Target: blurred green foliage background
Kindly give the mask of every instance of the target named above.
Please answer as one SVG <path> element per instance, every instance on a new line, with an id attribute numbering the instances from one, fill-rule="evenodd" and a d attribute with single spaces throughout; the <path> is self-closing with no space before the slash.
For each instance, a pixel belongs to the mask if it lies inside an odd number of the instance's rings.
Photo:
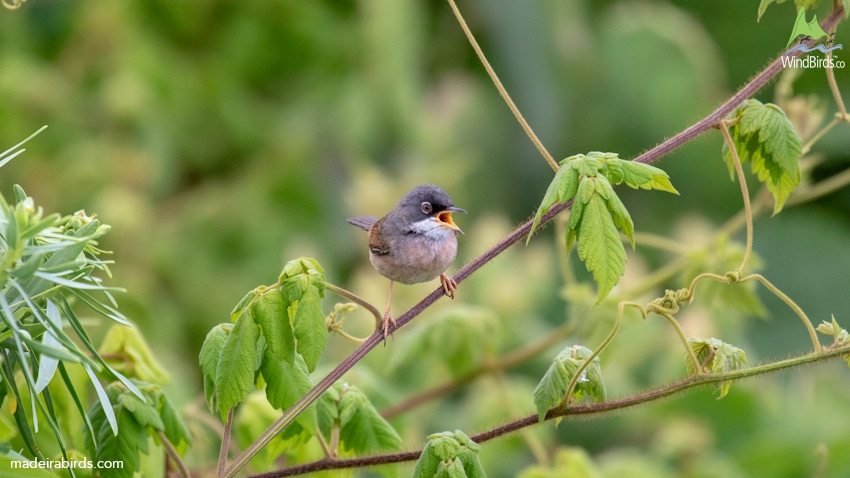
<path id="1" fill-rule="evenodd" d="M 12 146 L 45 123 L 50 127 L 27 146 L 28 151 L 0 171 L 0 188 L 6 196 L 17 182 L 47 211 L 68 214 L 83 208 L 114 228 L 101 245 L 114 252 L 113 284 L 128 288 L 119 305 L 137 324 L 174 377 L 170 390 L 175 403 L 190 404 L 202 393 L 196 354 L 210 326 L 228 320 L 233 305 L 253 286 L 273 283 L 284 261 L 304 255 L 319 259 L 330 279 L 381 305 L 387 283 L 369 267 L 363 234 L 345 223 L 346 216 L 387 213 L 396 199 L 417 184 L 438 183 L 470 214 L 456 219 L 464 231 L 457 267 L 477 256 L 533 212 L 552 176 L 493 88 L 444 2 L 416 0 L 294 1 L 76 2 L 29 0 L 17 11 L 0 9 L 0 145 Z M 502 80 L 548 149 L 559 158 L 596 149 L 633 157 L 706 115 L 783 49 L 795 14 L 790 3 L 771 7 L 756 24 L 757 2 L 470 0 L 459 5 Z M 846 365 L 838 362 L 740 383 L 720 402 L 707 389 L 607 418 L 542 426 L 529 431 L 547 445 L 584 447 L 606 472 L 627 476 L 813 476 L 821 462 L 818 447 L 825 443 L 830 455 L 823 476 L 839 476 L 850 467 L 850 382 Z M 564 300 L 558 248 L 562 241 L 548 229 L 526 248 L 515 247 L 462 285 L 457 301 L 444 301 L 417 321 L 464 306 L 497 322 L 491 354 L 518 348 L 567 320 L 598 322 L 577 327 L 573 341 L 596 346 L 613 317 Z M 764 274 L 798 302 L 817 324 L 833 313 L 846 328 L 849 322 L 850 192 L 846 189 L 756 222 L 755 249 L 765 264 Z M 682 195 L 621 191 L 638 230 L 676 237 L 695 247 L 741 207 L 740 193 L 722 162 L 720 134 L 710 132 L 660 162 Z M 470 433 L 534 411 L 530 391 L 564 343 L 499 379 L 482 379 L 443 402 L 412 410 L 399 421 L 409 447 L 419 447 L 428 433 L 459 428 Z M 682 352 L 664 323 L 630 320 L 601 362 L 612 398 L 683 376 Z M 721 304 L 695 305 L 684 326 L 744 347 L 752 364 L 801 352 L 809 345 L 801 323 L 778 301 L 759 291 L 770 317 L 725 316 Z M 400 381 L 392 356 L 417 326 L 416 322 L 355 372 L 374 401 L 386 407 L 448 378 L 424 355 L 416 374 Z M 481 457 L 491 476 L 512 476 L 535 461 L 519 435 L 486 445 Z M 837 127 L 815 146 L 815 182 L 850 166 L 847 128 Z M 835 112 L 823 72 L 809 69 L 793 85 L 798 92 L 815 95 L 827 118 Z M 642 247 L 630 261 L 635 278 L 670 259 L 663 253 Z M 403 311 L 435 286 L 396 287 L 393 310 Z M 325 363 L 338 363 L 354 346 L 333 337 Z M 370 317 L 350 318 L 354 331 L 369 333 Z M 850 69 L 835 71 L 848 101 Z M 835 41 L 850 46 L 849 30 L 843 24 Z M 772 102 L 772 87 L 757 96 Z M 503 385 L 514 400 L 505 408 Z"/>

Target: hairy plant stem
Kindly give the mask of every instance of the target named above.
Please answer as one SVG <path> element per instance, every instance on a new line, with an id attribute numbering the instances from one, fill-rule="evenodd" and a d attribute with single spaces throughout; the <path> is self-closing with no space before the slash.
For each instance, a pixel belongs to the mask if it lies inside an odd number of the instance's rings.
<path id="1" fill-rule="evenodd" d="M 663 399 L 696 388 L 720 383 L 731 380 L 739 380 L 833 359 L 850 353 L 850 344 L 842 347 L 825 349 L 821 351 L 754 367 L 721 373 L 709 373 L 694 375 L 658 388 L 621 399 L 586 405 L 573 406 L 566 409 L 552 409 L 547 413 L 545 420 L 573 416 L 596 416 L 617 412 Z M 274 478 L 298 475 L 326 470 L 339 470 L 413 461 L 420 457 L 422 450 L 415 450 L 406 452 L 339 460 L 329 460 L 325 459 L 311 463 L 251 476 L 251 478 Z M 475 442 L 480 444 L 540 423 L 536 413 L 470 437 Z"/>
<path id="2" fill-rule="evenodd" d="M 626 305 L 634 305 L 626 302 L 621 302 L 618 305 L 618 313 L 614 324 L 611 330 L 604 340 L 580 366 L 573 375 L 566 389 L 562 402 L 562 408 L 569 407 L 575 386 L 587 368 L 592 362 L 610 343 L 616 335 L 621 325 L 624 309 Z"/>
<path id="3" fill-rule="evenodd" d="M 737 270 L 741 275 L 749 260 L 751 255 L 753 244 L 753 215 L 751 207 L 750 198 L 746 179 L 737 150 L 728 129 L 729 121 L 721 121 L 719 127 L 727 147 L 731 155 L 741 190 L 744 208 L 746 232 L 746 242 L 744 255 L 741 264 Z"/>
<path id="4" fill-rule="evenodd" d="M 376 323 L 376 330 L 382 326 L 383 318 L 382 314 L 371 304 L 355 294 L 347 290 L 328 282 L 324 282 L 324 287 L 334 293 L 350 300 L 365 308 L 375 317 Z M 358 342 L 362 343 L 363 340 L 349 336 L 347 336 Z M 337 332 L 342 332 L 341 330 Z"/>
<path id="5" fill-rule="evenodd" d="M 633 160 L 644 163 L 651 163 L 659 157 L 669 153 L 711 128 L 717 127 L 722 120 L 745 100 L 749 98 L 781 72 L 783 68 L 782 57 L 779 56 L 749 82 L 713 112 L 703 119 L 659 145 L 640 155 Z M 826 31 L 834 27 L 842 20 L 844 13 L 843 8 L 839 7 L 833 10 L 820 25 Z M 810 47 L 815 41 L 810 40 L 803 42 Z M 801 52 L 794 52 L 793 56 L 798 56 Z"/>
<path id="6" fill-rule="evenodd" d="M 836 118 L 846 122 L 850 123 L 850 116 L 847 111 L 837 84 L 832 66 L 833 50 L 831 50 L 826 53 L 826 59 L 827 59 L 825 71 L 830 89 L 836 103 L 838 110 Z M 833 41 L 837 25 L 834 25 L 828 30 L 829 34 L 829 47 Z"/>
<path id="7" fill-rule="evenodd" d="M 811 321 L 799 305 L 773 284 L 766 278 L 760 274 L 752 274 L 742 277 L 733 271 L 732 273 L 728 273 L 724 276 L 712 273 L 703 273 L 698 275 L 693 279 L 689 288 L 687 297 L 683 297 L 683 301 L 690 302 L 694 297 L 697 284 L 704 279 L 710 279 L 719 282 L 728 284 L 743 283 L 753 280 L 760 282 L 772 293 L 781 300 L 800 318 L 807 330 L 813 345 L 814 351 L 818 352 L 822 350 L 822 346 L 819 341 L 816 331 Z"/>
<path id="8" fill-rule="evenodd" d="M 472 47 L 491 79 L 499 93 L 519 123 L 526 134 L 553 170 L 557 172 L 559 168 L 558 164 L 539 139 L 522 114 L 512 99 L 487 59 L 459 10 L 454 0 L 447 0 L 460 26 Z"/>
<path id="9" fill-rule="evenodd" d="M 806 328 L 810 337 L 815 352 L 822 351 L 822 346 L 819 341 L 815 328 L 805 313 L 794 301 L 778 288 L 771 283 L 770 281 L 760 274 L 752 274 L 740 279 L 740 283 L 751 280 L 757 280 L 793 310 L 801 320 Z"/>
<path id="10" fill-rule="evenodd" d="M 157 430 L 157 434 L 167 454 L 172 460 L 183 478 L 190 478 L 190 472 L 180 457 L 179 454 L 167 438 L 165 434 L 162 430 Z"/>
<path id="11" fill-rule="evenodd" d="M 227 453 L 231 438 L 231 433 L 234 413 L 234 409 L 232 406 L 228 412 L 227 419 L 225 423 L 220 450 L 218 468 L 218 476 L 222 476 L 226 469 Z"/>

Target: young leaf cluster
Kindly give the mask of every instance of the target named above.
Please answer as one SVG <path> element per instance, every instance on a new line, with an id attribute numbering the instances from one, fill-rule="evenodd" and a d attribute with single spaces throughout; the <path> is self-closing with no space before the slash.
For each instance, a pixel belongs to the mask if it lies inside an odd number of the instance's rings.
<path id="1" fill-rule="evenodd" d="M 345 457 L 375 454 L 382 452 L 400 450 L 402 443 L 402 439 L 395 430 L 380 414 L 364 393 L 354 386 L 346 383 L 337 382 L 322 394 L 315 404 L 302 413 L 288 426 L 270 442 L 259 462 L 269 465 L 278 463 L 282 455 L 288 460 L 295 462 L 309 459 L 309 454 L 301 454 L 306 450 L 302 445 L 317 437 L 317 429 L 320 435 L 326 457 Z M 263 406 L 249 407 L 241 409 L 238 425 L 247 431 L 246 444 L 255 438 L 256 433 L 251 434 L 257 422 L 264 422 L 256 413 L 252 414 L 252 410 L 263 410 Z M 381 471 L 395 477 L 395 467 L 383 467 Z M 247 404 L 259 399 L 256 393 L 248 396 Z M 307 391 L 293 391 L 300 399 Z M 259 430 L 264 429 L 268 424 L 261 424 Z M 281 388 L 288 388 L 285 384 Z"/>
<path id="2" fill-rule="evenodd" d="M 93 462 L 112 460 L 119 460 L 123 462 L 123 467 L 100 469 L 97 475 L 106 478 L 132 478 L 140 468 L 141 454 L 150 454 L 149 438 L 153 437 L 154 443 L 161 444 L 160 431 L 179 453 L 183 453 L 190 442 L 190 438 L 174 407 L 159 387 L 154 385 L 139 384 L 141 397 L 130 391 L 119 382 L 114 382 L 105 388 L 106 402 L 98 401 L 88 410 L 88 420 L 91 424 L 93 433 L 85 435 L 85 445 Z M 108 415 L 114 416 L 118 424 L 117 434 L 112 428 Z"/>
<path id="3" fill-rule="evenodd" d="M 139 399 L 142 394 L 129 379 L 105 362 L 94 346 L 76 313 L 75 304 L 80 304 L 97 313 L 124 326 L 130 324 L 116 308 L 113 292 L 121 289 L 106 287 L 96 273 L 102 272 L 109 276 L 108 262 L 99 258 L 104 252 L 97 247 L 97 240 L 111 229 L 81 211 L 72 216 L 61 217 L 57 214 L 45 214 L 24 191 L 20 186 L 14 186 L 14 204 L 0 196 L 0 312 L 0 341 L 5 342 L 0 354 L 0 401 L 8 399 L 20 436 L 33 457 L 43 458 L 34 435 L 43 416 L 66 458 L 67 448 L 48 384 L 55 378 L 61 381 L 71 396 L 81 417 L 86 416 L 83 394 L 72 381 L 68 372 L 68 365 L 79 364 L 84 369 L 104 406 L 108 406 L 106 395 L 98 378 L 98 372 L 110 380 L 118 380 Z M 117 433 L 117 418 L 108 412 L 106 418 L 113 433 Z M 65 326 L 70 326 L 72 334 L 66 333 Z"/>
<path id="4" fill-rule="evenodd" d="M 782 109 L 773 103 L 764 104 L 754 99 L 749 99 L 731 115 L 731 119 L 738 121 L 729 128 L 730 136 L 742 163 L 749 161 L 753 172 L 765 185 L 774 197 L 774 215 L 781 210 L 789 196 L 800 183 L 801 175 L 799 165 L 799 159 L 802 153 L 802 141 Z M 724 142 L 723 152 L 732 178 L 736 177 L 732 153 Z"/>
<path id="5" fill-rule="evenodd" d="M 584 397 L 590 397 L 596 402 L 605 401 L 606 393 L 601 371 L 600 361 L 598 356 L 586 367 L 578 379 L 570 397 L 566 397 L 569 386 L 579 369 L 594 352 L 586 347 L 576 345 L 565 348 L 555 358 L 545 374 L 534 390 L 534 400 L 541 423 L 550 409 L 577 401 Z"/>
<path id="6" fill-rule="evenodd" d="M 144 382 L 159 385 L 164 385 L 170 382 L 170 376 L 154 355 L 144 338 L 137 329 L 120 325 L 113 325 L 107 332 L 98 351 L 115 370 Z"/>
<path id="7" fill-rule="evenodd" d="M 211 410 L 216 405 L 224 418 L 230 409 L 240 403 L 256 385 L 260 389 L 265 382 L 267 397 L 274 407 L 286 409 L 303 396 L 312 386 L 309 375 L 315 368 L 326 346 L 328 334 L 321 305 L 324 289 L 324 271 L 314 259 L 300 258 L 286 263 L 277 284 L 272 287 L 261 286 L 248 293 L 236 306 L 231 314 L 231 323 L 219 324 L 209 332 L 201 349 L 199 359 L 203 373 L 206 397 Z M 315 430 L 316 417 L 314 407 L 300 416 L 307 430 Z"/>
<path id="8" fill-rule="evenodd" d="M 388 450 L 399 450 L 402 444 L 402 439 L 391 425 L 386 421 L 363 393 L 353 385 L 342 383 L 336 383 L 323 394 L 319 400 L 319 429 L 326 440 L 337 446 L 339 450 L 359 455 Z M 338 437 L 338 443 L 334 442 L 334 437 Z"/>
<path id="9" fill-rule="evenodd" d="M 678 194 L 663 170 L 646 164 L 620 159 L 616 153 L 591 152 L 568 157 L 560 162 L 560 167 L 545 194 L 535 216 L 529 236 L 529 240 L 542 218 L 554 204 L 573 200 L 566 237 L 567 251 L 576 241 L 578 255 L 599 286 L 597 304 L 601 302 L 618 282 L 625 271 L 626 254 L 618 230 L 625 234 L 634 248 L 634 225 L 626 208 L 614 191 L 612 185 L 624 183 L 632 188 L 655 189 Z"/>
<path id="10" fill-rule="evenodd" d="M 841 327 L 836 321 L 833 315 L 830 322 L 823 321 L 816 329 L 819 333 L 833 337 L 833 347 L 841 347 L 850 343 L 850 335 L 847 330 Z M 846 361 L 850 367 L 850 354 L 844 356 L 845 361 Z"/>
<path id="11" fill-rule="evenodd" d="M 714 338 L 690 338 L 688 341 L 690 346 L 702 367 L 711 373 L 722 373 L 739 370 L 747 363 L 746 353 L 743 350 Z M 728 392 L 731 386 L 731 381 L 724 381 L 718 385 L 719 394 L 718 399 L 724 398 Z M 685 364 L 690 374 L 695 372 L 693 365 L 690 360 L 686 359 Z"/>
<path id="12" fill-rule="evenodd" d="M 414 468 L 413 478 L 467 478 L 486 477 L 485 472 L 478 459 L 477 454 L 481 447 L 460 430 L 453 432 L 445 432 L 434 434 L 428 437 L 428 442 Z"/>

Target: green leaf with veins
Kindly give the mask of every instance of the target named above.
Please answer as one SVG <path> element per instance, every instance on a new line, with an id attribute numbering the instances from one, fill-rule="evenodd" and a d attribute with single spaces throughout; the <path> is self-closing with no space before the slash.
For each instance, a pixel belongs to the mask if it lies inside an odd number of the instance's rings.
<path id="1" fill-rule="evenodd" d="M 256 347 L 261 331 L 248 313 L 242 313 L 223 343 L 216 370 L 215 386 L 219 410 L 223 417 L 227 416 L 229 409 L 241 402 L 254 386 L 254 374 L 257 364 L 256 358 L 257 354 Z"/>
<path id="2" fill-rule="evenodd" d="M 341 427 L 340 438 L 345 447 L 352 450 L 358 454 L 370 453 L 385 450 L 396 450 L 400 449 L 402 442 L 401 438 L 394 429 L 380 414 L 362 392 L 353 387 L 349 387 L 343 394 L 340 401 L 340 419 Z"/>
<path id="3" fill-rule="evenodd" d="M 577 252 L 580 259 L 584 261 L 586 269 L 591 272 L 598 286 L 597 304 L 603 300 L 625 272 L 626 252 L 611 214 L 607 208 L 607 202 L 595 188 L 583 209 L 579 223 L 575 229 L 577 238 Z M 585 181 L 607 181 L 601 177 Z"/>
<path id="4" fill-rule="evenodd" d="M 413 473 L 413 478 L 456 477 L 486 478 L 486 474 L 478 459 L 477 454 L 481 447 L 459 429 L 454 432 L 444 432 L 430 435 L 427 443 L 415 466 Z"/>
<path id="5" fill-rule="evenodd" d="M 742 163 L 749 161 L 753 171 L 774 197 L 774 214 L 779 212 L 790 195 L 799 184 L 801 176 L 799 166 L 799 159 L 802 153 L 802 141 L 791 123 L 781 108 L 773 104 L 764 104 L 751 98 L 732 115 L 740 120 L 729 128 L 730 136 Z M 732 177 L 734 179 L 734 161 L 728 146 L 724 143 L 723 152 Z"/>
<path id="6" fill-rule="evenodd" d="M 569 160 L 567 159 L 561 162 L 561 166 L 550 184 L 538 209 L 526 242 L 527 245 L 540 222 L 543 215 L 545 215 L 554 204 L 566 202 L 574 197 L 579 183 L 579 173 L 575 168 L 564 164 Z"/>
<path id="7" fill-rule="evenodd" d="M 539 419 L 541 423 L 550 409 L 563 404 L 569 384 L 580 367 L 593 353 L 590 349 L 582 346 L 570 346 L 561 351 L 555 358 L 534 391 L 534 401 L 538 411 Z M 597 355 L 589 366 L 585 368 L 583 375 L 576 383 L 570 400 L 577 400 L 587 396 L 598 402 L 603 401 L 606 396 L 606 392 L 602 376 L 599 358 Z"/>
<path id="8" fill-rule="evenodd" d="M 295 356 L 295 339 L 282 292 L 278 289 L 262 290 L 256 299 L 251 303 L 250 310 L 255 322 L 260 326 L 262 334 L 266 339 L 266 345 L 273 352 L 275 357 L 280 360 L 286 360 L 290 364 L 294 364 Z"/>
<path id="9" fill-rule="evenodd" d="M 569 157 L 561 161 L 559 169 L 547 190 L 534 218 L 527 242 L 538 226 L 543 215 L 547 213 L 554 204 L 573 200 L 565 241 L 567 251 L 571 249 L 573 242 L 578 240 L 578 253 L 599 286 L 598 304 L 604 299 L 625 271 L 626 254 L 617 230 L 621 230 L 629 239 L 631 245 L 634 250 L 634 224 L 625 206 L 613 190 L 612 184 L 625 183 L 632 188 L 657 189 L 678 194 L 664 171 L 653 166 L 620 159 L 617 154 L 593 151 L 586 155 L 580 154 Z"/>

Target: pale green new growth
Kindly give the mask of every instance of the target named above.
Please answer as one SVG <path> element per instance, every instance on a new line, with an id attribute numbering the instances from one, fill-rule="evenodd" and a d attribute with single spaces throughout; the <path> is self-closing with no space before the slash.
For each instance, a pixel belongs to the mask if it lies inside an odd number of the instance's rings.
<path id="1" fill-rule="evenodd" d="M 830 322 L 823 321 L 816 329 L 819 332 L 825 335 L 832 336 L 834 339 L 834 345 L 843 345 L 850 337 L 847 331 L 838 324 L 833 315 Z"/>
<path id="2" fill-rule="evenodd" d="M 594 354 L 592 350 L 582 346 L 572 346 L 564 349 L 556 357 L 534 391 L 534 400 L 541 423 L 550 409 L 570 402 L 579 400 L 584 397 L 590 397 L 596 402 L 600 402 L 606 399 L 606 392 L 602 376 L 599 356 L 595 357 L 579 378 L 570 397 L 566 397 L 567 388 L 578 370 L 587 359 Z"/>
<path id="3" fill-rule="evenodd" d="M 244 296 L 231 313 L 232 324 L 220 324 L 209 333 L 200 351 L 199 361 L 204 375 L 204 387 L 208 404 L 213 410 L 215 398 L 220 413 L 225 417 L 231 408 L 242 402 L 257 383 L 257 371 L 262 369 L 262 375 L 267 385 L 266 391 L 270 403 L 277 408 L 288 408 L 313 387 L 308 377 L 315 368 L 327 344 L 328 333 L 321 306 L 321 299 L 325 286 L 323 269 L 314 259 L 301 258 L 288 262 L 284 267 L 278 283 L 271 287 L 259 286 Z M 314 411 L 308 410 L 299 417 L 299 421 L 311 434 L 316 420 Z M 290 390 L 281 390 L 286 385 Z"/>
<path id="4" fill-rule="evenodd" d="M 841 327 L 836 321 L 834 316 L 831 317 L 831 322 L 823 322 L 815 329 L 821 333 L 833 337 L 833 343 L 832 347 L 841 347 L 846 345 L 850 340 L 850 335 L 847 330 Z M 850 354 L 848 354 L 843 357 L 850 367 Z"/>
<path id="5" fill-rule="evenodd" d="M 453 432 L 444 432 L 428 436 L 428 442 L 414 468 L 413 478 L 455 477 L 482 478 L 487 477 L 479 461 L 477 454 L 481 447 L 460 430 Z"/>
<path id="6" fill-rule="evenodd" d="M 547 190 L 535 216 L 527 241 L 535 231 L 542 218 L 554 204 L 573 200 L 565 241 L 568 251 L 578 238 L 578 255 L 593 276 L 599 287 L 597 303 L 601 302 L 618 282 L 625 270 L 626 254 L 618 230 L 627 236 L 634 250 L 634 227 L 633 222 L 625 206 L 613 190 L 612 184 L 624 184 L 636 189 L 655 189 L 678 194 L 664 171 L 650 165 L 620 159 L 616 153 L 593 152 L 569 157 L 560 162 L 561 166 Z"/>
<path id="7" fill-rule="evenodd" d="M 688 341 L 691 348 L 694 352 L 699 362 L 703 367 L 707 368 L 708 372 L 717 374 L 740 370 L 747 361 L 745 352 L 741 349 L 733 346 L 715 338 L 704 339 L 700 338 L 690 338 Z M 718 399 L 725 397 L 731 386 L 731 381 L 723 381 L 718 386 L 719 394 Z M 685 359 L 685 364 L 690 374 L 694 373 L 693 365 L 690 360 Z"/>

